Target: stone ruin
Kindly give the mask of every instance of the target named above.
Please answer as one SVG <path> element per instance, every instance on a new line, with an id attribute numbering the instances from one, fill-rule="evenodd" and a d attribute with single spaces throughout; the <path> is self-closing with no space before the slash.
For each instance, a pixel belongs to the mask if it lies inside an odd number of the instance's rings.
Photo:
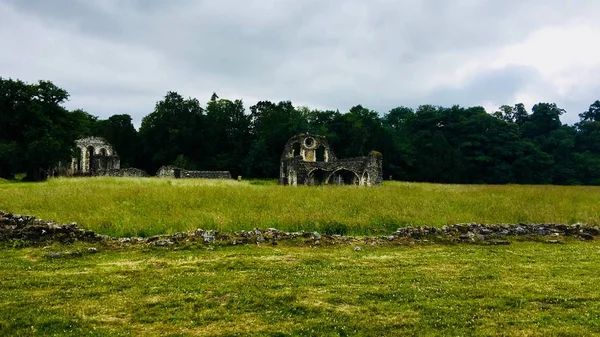
<path id="1" fill-rule="evenodd" d="M 102 175 L 107 171 L 120 169 L 120 159 L 113 147 L 103 138 L 99 137 L 88 137 L 76 141 L 77 150 L 76 155 L 72 158 L 70 175 L 77 176 L 95 175 L 98 174 Z"/>
<path id="2" fill-rule="evenodd" d="M 149 175 L 143 170 L 136 168 L 120 168 L 120 158 L 112 146 L 103 137 L 89 137 L 76 140 L 76 151 L 74 156 L 72 157 L 70 165 L 64 166 L 60 161 L 57 167 L 51 170 L 50 175 L 51 177 L 65 176 L 69 177 L 76 176 L 100 176 L 123 177 L 148 177 Z"/>
<path id="3" fill-rule="evenodd" d="M 301 185 L 361 185 L 366 186 L 381 185 L 383 179 L 382 170 L 382 154 L 372 150 L 368 156 L 342 159 L 337 159 L 324 136 L 299 134 L 289 139 L 281 156 L 279 184 L 292 186 Z"/>
<path id="4" fill-rule="evenodd" d="M 99 137 L 87 137 L 76 141 L 77 153 L 72 159 L 70 168 L 57 168 L 60 172 L 55 175 L 76 176 L 100 176 L 123 177 L 146 177 L 150 176 L 144 171 L 136 168 L 120 168 L 120 159 L 113 147 L 103 138 Z M 177 178 L 194 178 L 217 179 L 231 179 L 231 175 L 229 171 L 194 171 L 182 169 L 174 166 L 163 166 L 158 171 L 156 177 Z"/>
<path id="5" fill-rule="evenodd" d="M 163 166 L 157 171 L 156 175 L 157 177 L 166 178 L 193 178 L 216 179 L 231 179 L 231 173 L 228 171 L 195 171 L 182 169 L 178 167 L 174 166 Z"/>

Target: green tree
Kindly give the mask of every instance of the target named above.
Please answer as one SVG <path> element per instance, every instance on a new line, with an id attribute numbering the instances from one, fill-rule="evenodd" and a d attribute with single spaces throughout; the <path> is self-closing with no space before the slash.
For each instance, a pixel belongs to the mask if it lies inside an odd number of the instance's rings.
<path id="1" fill-rule="evenodd" d="M 173 164 L 177 157 L 182 155 L 190 159 L 195 165 L 203 159 L 203 134 L 205 130 L 203 126 L 204 118 L 203 110 L 198 100 L 193 98 L 185 99 L 176 92 L 168 92 L 164 99 L 157 103 L 153 112 L 143 118 L 139 133 L 143 148 L 143 168 L 151 173 L 156 171 L 160 166 Z"/>
<path id="2" fill-rule="evenodd" d="M 250 145 L 250 116 L 245 114 L 244 106 L 242 100 L 237 100 L 233 101 L 225 99 L 219 99 L 215 92 L 206 106 L 205 130 L 206 140 L 204 145 L 205 151 L 205 159 L 202 164 L 205 169 L 218 170 L 229 170 L 235 176 L 243 173 L 243 162 L 249 151 Z"/>
<path id="3" fill-rule="evenodd" d="M 306 133 L 309 127 L 308 121 L 302 113 L 295 108 L 290 101 L 282 101 L 277 104 L 267 101 L 261 101 L 249 108 L 251 112 L 250 119 L 250 130 L 252 142 L 249 153 L 245 160 L 246 172 L 246 176 L 259 177 L 277 177 L 278 175 L 280 158 L 283 147 L 291 136 L 301 133 Z"/>
<path id="4" fill-rule="evenodd" d="M 122 167 L 131 167 L 139 165 L 141 160 L 140 151 L 141 153 L 141 142 L 138 133 L 133 125 L 131 116 L 127 114 L 121 114 L 117 115 L 114 115 L 105 120 L 97 121 L 96 131 L 96 135 L 103 137 L 112 145 L 120 157 Z"/>
<path id="5" fill-rule="evenodd" d="M 580 120 L 576 125 L 577 132 L 575 142 L 576 153 L 574 156 L 574 168 L 581 183 L 586 184 L 592 184 L 596 185 L 600 184 L 600 101 L 596 100 L 587 111 L 579 114 Z"/>
<path id="6" fill-rule="evenodd" d="M 66 90 L 60 88 L 49 81 L 40 81 L 35 84 L 27 84 L 19 80 L 6 79 L 0 78 L 0 176 L 11 178 L 15 173 L 26 172 L 28 180 L 41 180 L 45 178 L 48 170 L 62 162 L 66 163 L 70 161 L 75 140 L 81 130 L 77 114 L 70 112 L 62 106 L 69 96 Z"/>

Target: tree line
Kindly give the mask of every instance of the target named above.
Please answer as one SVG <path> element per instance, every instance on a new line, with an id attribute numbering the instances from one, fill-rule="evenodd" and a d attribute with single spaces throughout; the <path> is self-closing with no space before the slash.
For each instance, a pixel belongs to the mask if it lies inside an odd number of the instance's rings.
<path id="1" fill-rule="evenodd" d="M 374 149 L 382 153 L 384 177 L 400 180 L 447 183 L 488 184 L 600 184 L 600 101 L 593 102 L 588 110 L 579 114 L 580 120 L 574 125 L 563 124 L 559 117 L 566 112 L 553 103 L 537 103 L 529 112 L 523 104 L 504 105 L 491 115 L 478 105 L 474 107 L 422 105 L 415 109 L 401 106 L 382 114 L 361 105 L 354 106 L 347 112 L 296 107 L 289 101 L 274 102 L 262 101 L 246 109 L 242 100 L 223 99 L 214 93 L 204 106 L 197 98 L 186 98 L 175 92 L 168 92 L 142 121 L 140 129 L 136 130 L 129 115 L 120 113 L 103 120 L 82 110 L 68 110 L 63 105 L 69 96 L 68 92 L 47 80 L 32 84 L 17 80 L 0 78 L 0 177 L 13 178 L 16 173 L 26 172 L 30 179 L 38 179 L 40 170 L 56 166 L 58 162 L 69 163 L 74 151 L 74 140 L 89 136 L 101 136 L 111 143 L 121 158 L 122 167 L 138 167 L 152 174 L 162 165 L 173 165 L 192 170 L 228 170 L 235 176 L 262 178 L 277 178 L 281 152 L 287 140 L 295 134 L 306 133 L 324 135 L 339 158 L 362 156 Z"/>

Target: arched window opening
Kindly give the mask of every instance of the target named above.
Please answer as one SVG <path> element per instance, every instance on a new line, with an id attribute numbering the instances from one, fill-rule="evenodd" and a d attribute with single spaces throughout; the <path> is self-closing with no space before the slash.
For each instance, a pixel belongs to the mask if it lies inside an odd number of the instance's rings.
<path id="1" fill-rule="evenodd" d="M 325 160 L 325 148 L 324 146 L 320 146 L 316 151 L 316 161 L 319 162 L 324 162 Z"/>
<path id="2" fill-rule="evenodd" d="M 301 151 L 301 145 L 298 143 L 294 143 L 293 146 L 293 157 L 299 156 Z"/>
<path id="3" fill-rule="evenodd" d="M 83 168 L 82 165 L 82 155 L 83 157 L 82 149 L 78 147 L 76 150 L 75 154 L 76 158 L 76 162 L 75 173 L 79 174 L 80 173 L 81 173 Z"/>
<path id="4" fill-rule="evenodd" d="M 88 146 L 86 150 L 87 158 L 87 168 L 86 172 L 91 172 L 95 170 L 96 166 L 95 150 L 92 146 Z"/>

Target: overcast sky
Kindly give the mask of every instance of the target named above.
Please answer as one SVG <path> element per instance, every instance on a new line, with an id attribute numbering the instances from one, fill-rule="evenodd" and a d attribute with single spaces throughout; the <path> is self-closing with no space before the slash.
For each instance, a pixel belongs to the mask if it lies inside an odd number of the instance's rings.
<path id="1" fill-rule="evenodd" d="M 50 80 L 70 93 L 68 108 L 81 108 L 101 118 L 123 113 L 131 114 L 137 127 L 142 117 L 152 112 L 155 103 L 171 90 L 206 103 L 214 90 L 222 98 L 243 99 L 247 108 L 259 100 L 290 100 L 296 105 L 344 111 L 357 104 L 385 113 L 399 105 L 415 107 L 421 104 L 484 106 L 490 113 L 503 104 L 524 103 L 529 109 L 537 102 L 554 102 L 569 112 L 561 120 L 570 124 L 600 96 L 600 0 L 232 0 L 0 0 L 0 76 L 35 82 L 40 79 Z"/>

